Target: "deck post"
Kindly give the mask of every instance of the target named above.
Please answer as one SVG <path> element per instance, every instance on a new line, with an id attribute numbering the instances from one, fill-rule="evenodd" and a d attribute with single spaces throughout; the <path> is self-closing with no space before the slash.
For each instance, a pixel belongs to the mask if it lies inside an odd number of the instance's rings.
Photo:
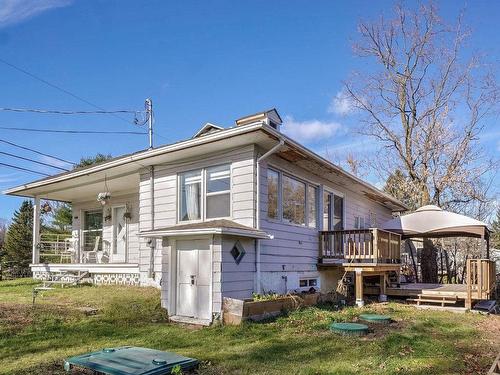
<path id="1" fill-rule="evenodd" d="M 33 228 L 32 251 L 32 263 L 37 265 L 40 261 L 40 251 L 39 247 L 40 243 L 40 199 L 37 195 L 34 199 L 33 214 Z"/>
<path id="2" fill-rule="evenodd" d="M 364 306 L 363 293 L 363 278 L 362 269 L 358 268 L 355 271 L 356 278 L 355 282 L 356 298 L 356 304 L 359 308 Z"/>
<path id="3" fill-rule="evenodd" d="M 379 301 L 382 302 L 387 302 L 386 285 L 387 287 L 387 272 L 383 272 L 380 276 L 380 290 Z"/>

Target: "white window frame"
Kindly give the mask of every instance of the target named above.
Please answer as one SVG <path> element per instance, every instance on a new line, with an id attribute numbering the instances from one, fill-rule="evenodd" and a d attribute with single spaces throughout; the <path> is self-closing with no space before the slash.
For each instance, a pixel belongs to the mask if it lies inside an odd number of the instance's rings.
<path id="1" fill-rule="evenodd" d="M 266 210 L 266 216 L 268 221 L 282 223 L 288 225 L 297 226 L 303 228 L 317 229 L 318 228 L 320 216 L 319 215 L 319 185 L 313 183 L 277 168 L 273 166 L 268 166 L 268 169 L 278 174 L 278 218 L 271 218 L 267 215 L 269 210 Z M 303 225 L 283 220 L 283 176 L 296 180 L 305 185 L 305 192 L 304 196 L 305 202 L 305 224 Z M 314 187 L 316 194 L 315 204 L 316 206 L 316 215 L 315 226 L 310 226 L 309 215 L 309 195 L 308 188 L 309 186 Z M 267 178 L 266 183 L 267 185 Z"/>
<path id="2" fill-rule="evenodd" d="M 334 197 L 337 196 L 341 198 L 342 198 L 343 202 L 342 211 L 342 227 L 345 231 L 346 227 L 346 199 L 345 194 L 342 193 L 334 189 L 329 188 L 328 186 L 324 186 L 323 189 L 323 194 L 324 194 L 325 193 L 331 196 L 332 200 L 329 214 L 332 218 L 333 220 L 334 216 Z M 324 228 L 321 230 L 326 231 L 332 231 L 335 229 L 331 228 Z M 321 220 L 323 220 L 323 216 L 322 216 L 324 212 L 322 212 L 321 215 Z M 323 202 L 324 197 L 323 195 L 321 197 L 321 198 Z"/>
<path id="3" fill-rule="evenodd" d="M 222 163 L 220 164 L 212 165 L 205 167 L 179 171 L 177 175 L 177 223 L 191 223 L 202 222 L 207 220 L 226 219 L 232 219 L 233 205 L 232 198 L 233 182 L 233 170 L 231 163 Z M 182 193 L 181 189 L 182 183 L 182 174 L 191 172 L 200 171 L 201 178 L 200 207 L 200 219 L 192 220 L 181 220 L 181 205 Z M 228 166 L 229 168 L 230 189 L 220 192 L 207 193 L 207 170 L 213 167 L 219 167 L 222 166 Z M 217 195 L 228 194 L 229 191 L 229 200 L 230 204 L 229 209 L 229 216 L 219 217 L 215 217 L 207 219 L 206 214 L 206 201 L 207 196 L 213 196 Z"/>
<path id="4" fill-rule="evenodd" d="M 102 208 L 93 208 L 89 209 L 82 209 L 81 211 L 83 215 L 81 220 L 82 224 L 81 228 L 82 235 L 81 248 L 82 254 L 86 252 L 94 250 L 85 250 L 86 238 L 85 240 L 86 233 L 99 232 L 101 233 L 100 237 L 101 243 L 103 248 L 104 246 L 103 238 L 104 232 L 104 209 Z M 101 212 L 102 216 L 102 225 L 101 229 L 85 229 L 86 224 L 86 213 L 98 213 L 96 212 Z"/>
<path id="5" fill-rule="evenodd" d="M 313 288 L 317 290 L 319 290 L 320 289 L 319 278 L 317 277 L 300 277 L 299 279 L 298 290 L 303 291 L 307 291 L 311 289 L 309 288 Z M 307 285 L 303 287 L 300 286 L 301 281 L 306 281 L 307 283 Z M 314 280 L 316 285 L 310 285 L 310 283 L 313 279 Z"/>

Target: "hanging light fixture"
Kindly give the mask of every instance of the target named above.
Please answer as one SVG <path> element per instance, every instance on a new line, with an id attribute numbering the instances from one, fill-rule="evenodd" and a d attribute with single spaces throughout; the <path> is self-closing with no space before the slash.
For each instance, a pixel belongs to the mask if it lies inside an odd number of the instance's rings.
<path id="1" fill-rule="evenodd" d="M 100 202 L 102 206 L 104 206 L 108 203 L 111 198 L 111 194 L 107 185 L 107 177 L 105 174 L 104 179 L 105 191 L 103 192 L 98 193 L 97 197 L 97 201 Z"/>

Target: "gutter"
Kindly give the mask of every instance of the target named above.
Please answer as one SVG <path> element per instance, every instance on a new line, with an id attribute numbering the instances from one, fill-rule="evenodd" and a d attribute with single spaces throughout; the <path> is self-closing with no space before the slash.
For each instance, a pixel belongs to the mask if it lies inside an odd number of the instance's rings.
<path id="1" fill-rule="evenodd" d="M 257 196 L 256 201 L 256 222 L 255 226 L 258 231 L 260 231 L 260 213 L 261 209 L 260 200 L 260 162 L 264 160 L 276 152 L 284 146 L 285 142 L 283 138 L 279 135 L 279 143 L 272 148 L 264 154 L 256 159 L 256 174 L 257 172 L 256 181 L 257 185 L 256 188 L 256 192 Z M 262 292 L 261 287 L 261 241 L 257 237 L 256 242 L 256 289 L 259 294 Z"/>
<path id="2" fill-rule="evenodd" d="M 151 230 L 154 231 L 155 229 L 155 216 L 154 207 L 155 203 L 154 184 L 155 174 L 154 176 L 155 169 L 153 165 L 150 168 L 150 208 Z M 156 239 L 151 238 L 149 241 L 150 251 L 149 267 L 148 276 L 150 278 L 154 277 L 154 254 L 156 242 Z"/>

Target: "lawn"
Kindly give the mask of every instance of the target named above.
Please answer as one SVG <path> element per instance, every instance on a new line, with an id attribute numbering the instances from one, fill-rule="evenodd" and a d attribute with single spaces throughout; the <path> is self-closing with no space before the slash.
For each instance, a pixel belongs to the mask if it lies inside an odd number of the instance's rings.
<path id="1" fill-rule="evenodd" d="M 63 374 L 62 364 L 65 357 L 113 346 L 134 345 L 172 351 L 202 360 L 200 374 L 458 374 L 485 373 L 500 348 L 500 317 L 424 311 L 393 302 L 386 305 L 374 304 L 362 309 L 347 308 L 336 312 L 329 305 L 295 311 L 283 317 L 264 323 L 250 323 L 237 327 L 216 326 L 200 329 L 166 323 L 166 315 L 159 305 L 160 298 L 158 290 L 150 288 L 84 286 L 50 291 L 39 297 L 35 307 L 31 307 L 31 292 L 35 282 L 26 280 L 0 282 L 0 374 Z M 367 336 L 355 338 L 338 336 L 328 331 L 329 324 L 334 321 L 353 321 L 361 312 L 374 311 L 390 314 L 396 322 L 387 327 L 373 326 L 373 332 Z M 98 315 L 87 316 L 81 307 L 93 307 L 98 309 Z"/>

